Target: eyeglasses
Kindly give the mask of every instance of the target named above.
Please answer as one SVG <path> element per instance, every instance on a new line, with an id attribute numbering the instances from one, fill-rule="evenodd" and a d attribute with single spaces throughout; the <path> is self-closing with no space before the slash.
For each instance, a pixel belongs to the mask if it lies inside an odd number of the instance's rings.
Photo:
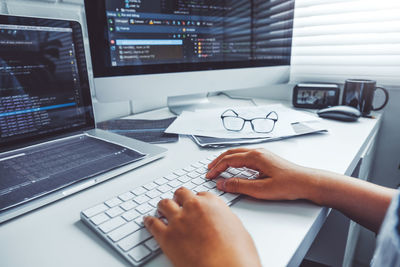
<path id="1" fill-rule="evenodd" d="M 251 119 L 246 119 L 237 115 L 239 114 L 230 108 L 222 113 L 221 118 L 225 129 L 229 131 L 235 131 L 237 132 L 243 130 L 246 122 L 250 122 L 253 131 L 257 133 L 269 133 L 273 131 L 276 123 L 278 120 L 278 114 L 274 111 L 269 112 L 265 117 L 259 117 Z"/>

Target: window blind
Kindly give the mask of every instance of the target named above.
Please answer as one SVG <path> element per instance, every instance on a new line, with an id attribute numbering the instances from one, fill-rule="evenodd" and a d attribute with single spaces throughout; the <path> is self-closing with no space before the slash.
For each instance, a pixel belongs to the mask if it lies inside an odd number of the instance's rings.
<path id="1" fill-rule="evenodd" d="M 343 82 L 349 78 L 373 79 L 384 85 L 400 85 L 400 0 L 333 0 L 329 1 L 323 0 L 296 0 L 291 65 L 291 82 L 295 83 L 307 81 L 324 82 Z"/>
<path id="2" fill-rule="evenodd" d="M 266 61 L 259 66 L 268 65 L 287 65 L 290 61 L 291 55 L 292 33 L 295 0 L 233 0 L 229 5 L 229 11 L 225 14 L 224 23 L 225 30 L 224 35 L 224 49 L 227 58 L 231 57 L 233 51 L 239 60 L 247 60 Z"/>

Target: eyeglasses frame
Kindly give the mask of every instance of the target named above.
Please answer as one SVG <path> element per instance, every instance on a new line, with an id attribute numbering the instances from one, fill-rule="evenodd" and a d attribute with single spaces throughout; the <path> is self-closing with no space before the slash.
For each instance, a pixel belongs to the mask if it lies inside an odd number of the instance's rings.
<path id="1" fill-rule="evenodd" d="M 253 131 L 257 133 L 270 133 L 274 130 L 276 123 L 278 120 L 278 114 L 274 111 L 269 112 L 266 116 L 265 118 L 263 117 L 258 117 L 250 119 L 246 119 L 240 116 L 239 115 L 239 114 L 232 109 L 227 109 L 221 114 L 221 118 L 224 128 L 229 131 L 238 132 L 242 131 L 246 123 L 246 122 L 250 122 L 250 124 L 252 128 Z M 267 132 L 263 132 L 257 131 L 255 129 L 252 121 L 258 119 L 266 119 L 271 120 L 274 122 L 273 126 L 271 130 Z M 233 130 L 226 127 L 224 119 L 229 117 L 234 118 L 238 118 L 243 120 L 243 123 L 241 129 L 237 130 Z M 230 111 L 232 112 L 236 115 L 235 116 L 229 115 L 223 115 L 228 112 Z M 276 115 L 276 119 L 271 118 L 267 118 L 272 114 L 274 114 Z"/>

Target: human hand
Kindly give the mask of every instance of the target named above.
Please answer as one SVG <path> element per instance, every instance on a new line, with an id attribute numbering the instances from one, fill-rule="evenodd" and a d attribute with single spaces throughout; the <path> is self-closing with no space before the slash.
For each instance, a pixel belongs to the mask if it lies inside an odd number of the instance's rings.
<path id="1" fill-rule="evenodd" d="M 253 180 L 237 178 L 221 179 L 217 180 L 217 188 L 225 192 L 245 194 L 259 199 L 276 200 L 310 199 L 314 188 L 318 182 L 318 178 L 312 174 L 312 170 L 302 167 L 283 159 L 276 155 L 264 149 L 258 149 L 254 150 L 250 149 L 240 148 L 226 151 L 209 164 L 209 173 L 205 176 L 209 179 L 215 179 L 224 171 L 229 167 L 237 168 L 246 167 L 258 171 L 259 175 L 258 179 Z"/>
<path id="2" fill-rule="evenodd" d="M 158 205 L 158 210 L 168 221 L 167 225 L 159 219 L 154 217 L 146 217 L 143 222 L 147 228 L 152 234 L 159 244 L 163 251 L 176 267 L 191 266 L 191 267 L 202 266 L 261 266 L 257 252 L 253 242 L 250 236 L 240 221 L 220 198 L 208 192 L 201 192 L 196 195 L 191 191 L 185 188 L 179 188 L 174 195 L 174 200 L 168 199 L 161 200 Z"/>

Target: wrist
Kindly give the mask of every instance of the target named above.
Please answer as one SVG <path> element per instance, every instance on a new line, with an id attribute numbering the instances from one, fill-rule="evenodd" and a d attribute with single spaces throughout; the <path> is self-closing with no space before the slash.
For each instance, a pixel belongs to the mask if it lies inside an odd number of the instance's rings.
<path id="1" fill-rule="evenodd" d="M 296 174 L 297 180 L 300 182 L 299 187 L 301 189 L 299 193 L 299 199 L 305 199 L 315 203 L 319 205 L 323 205 L 323 186 L 321 177 L 322 175 L 320 170 L 303 167 L 299 167 L 299 168 Z"/>

